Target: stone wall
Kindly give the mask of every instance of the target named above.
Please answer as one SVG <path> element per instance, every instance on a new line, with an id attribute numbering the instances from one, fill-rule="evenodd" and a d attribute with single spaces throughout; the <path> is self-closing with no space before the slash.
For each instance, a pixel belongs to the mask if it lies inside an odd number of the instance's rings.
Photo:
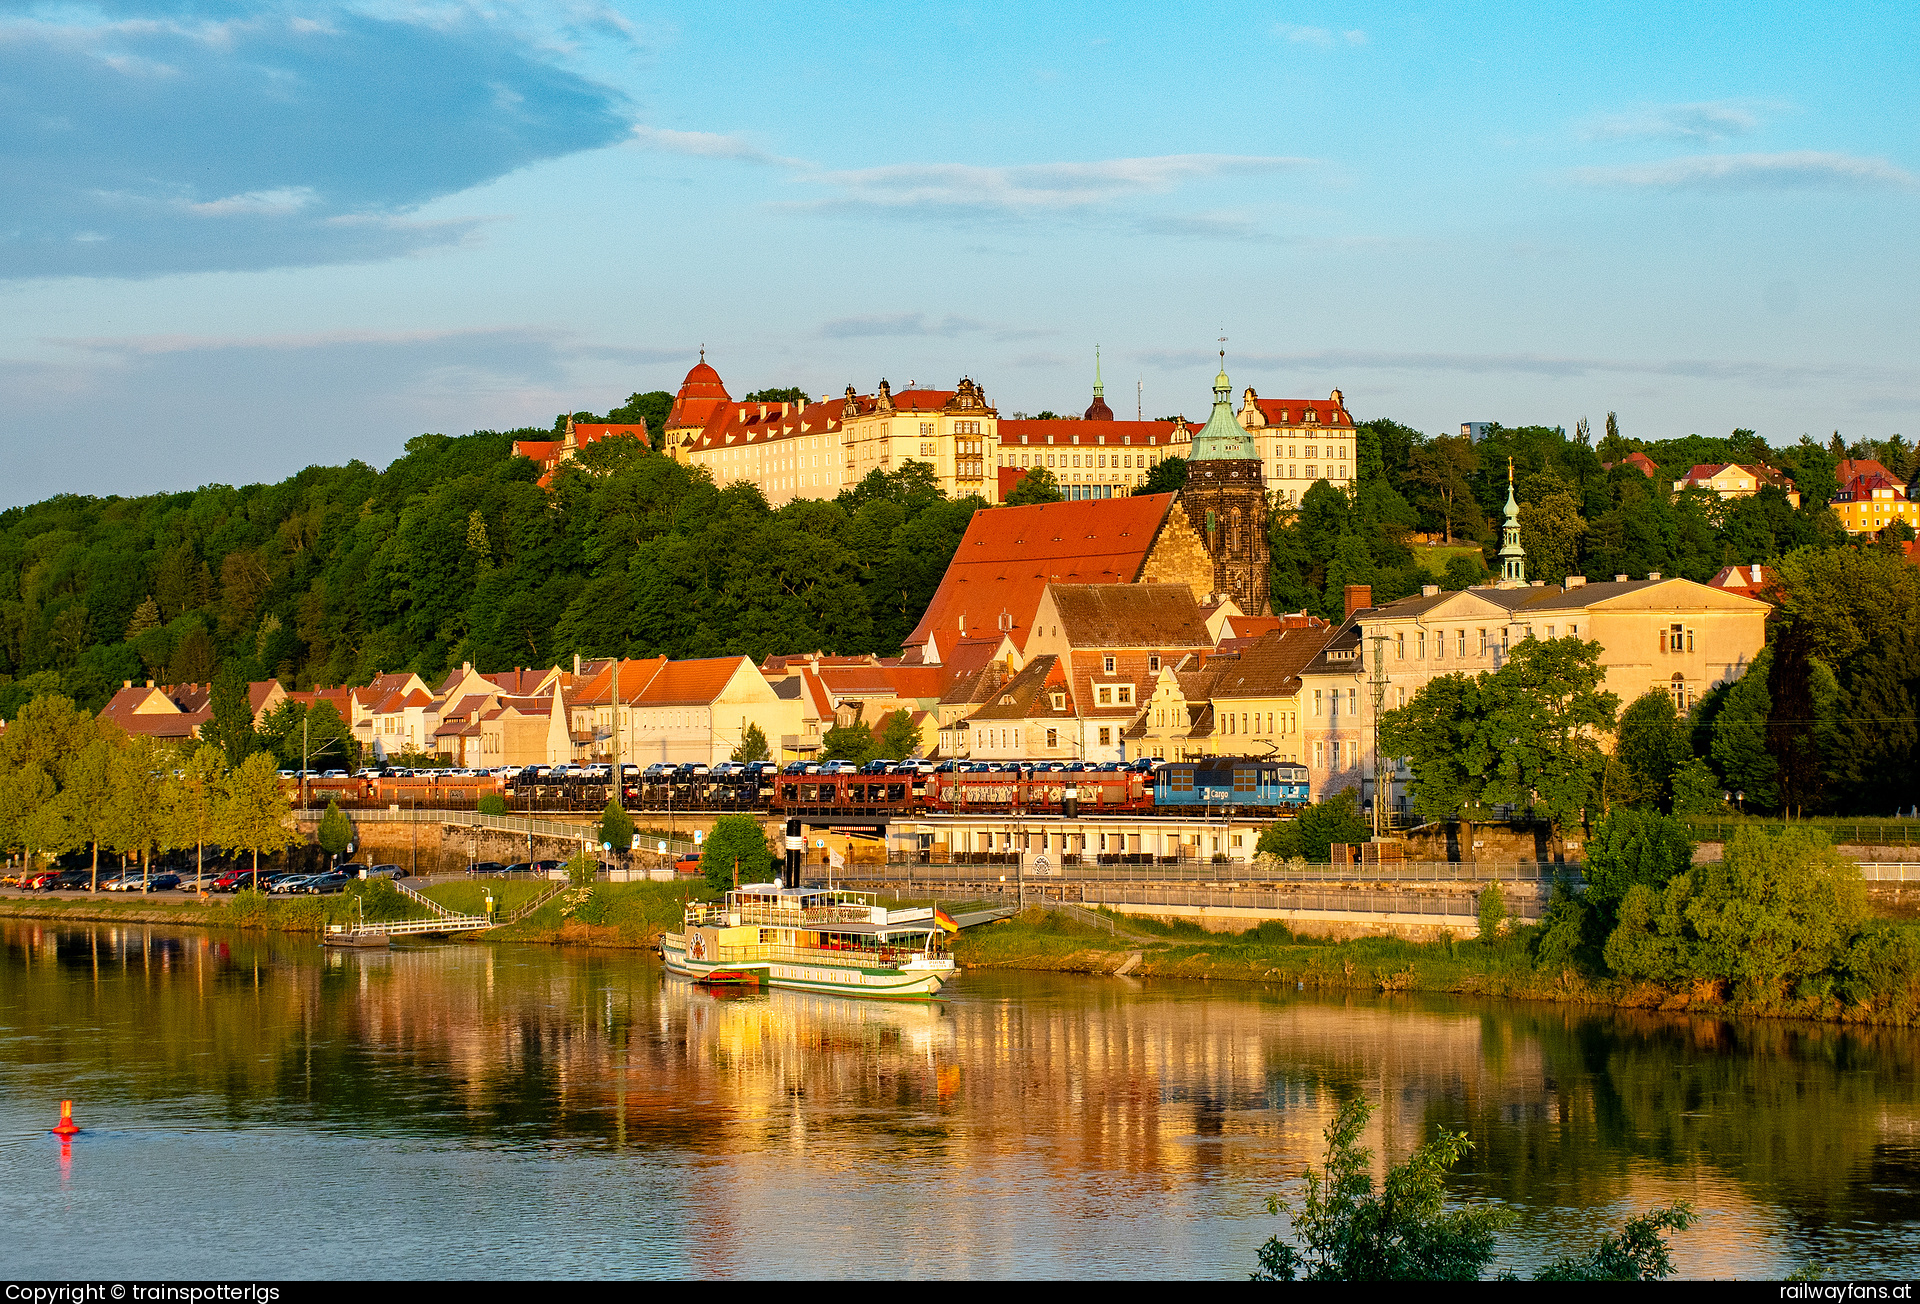
<path id="1" fill-rule="evenodd" d="M 1408 859 L 1453 862 L 1485 861 L 1499 863 L 1578 863 L 1584 861 L 1584 845 L 1578 829 L 1568 830 L 1569 836 L 1556 843 L 1548 825 L 1522 822 L 1465 824 L 1452 822 L 1421 825 L 1404 834 Z"/>
<path id="2" fill-rule="evenodd" d="M 1212 559 L 1203 545 L 1198 531 L 1188 517 L 1180 499 L 1175 498 L 1143 563 L 1139 583 L 1184 583 L 1189 587 L 1197 602 L 1213 591 L 1214 568 Z"/>

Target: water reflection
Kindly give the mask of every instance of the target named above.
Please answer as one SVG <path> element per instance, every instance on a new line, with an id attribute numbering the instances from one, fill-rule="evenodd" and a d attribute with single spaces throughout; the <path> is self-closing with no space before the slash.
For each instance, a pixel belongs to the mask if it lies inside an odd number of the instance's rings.
<path id="1" fill-rule="evenodd" d="M 0 1150 L 22 1179 L 0 1193 L 0 1216 L 27 1238 L 21 1271 L 69 1270 L 76 1237 L 99 1251 L 93 1273 L 267 1271 L 296 1275 L 857 1274 L 1237 1275 L 1272 1228 L 1263 1201 L 1319 1157 L 1321 1130 L 1342 1097 L 1360 1091 L 1381 1102 L 1369 1144 L 1397 1158 L 1441 1124 L 1467 1130 L 1478 1146 L 1454 1187 L 1463 1198 L 1506 1202 L 1521 1216 L 1506 1258 L 1521 1268 L 1648 1204 L 1690 1197 L 1707 1217 L 1675 1245 L 1684 1270 L 1697 1274 L 1774 1274 L 1811 1257 L 1853 1274 L 1910 1272 L 1916 1251 L 1914 1038 L 1904 1033 L 1412 998 L 1329 998 L 1240 987 L 970 972 L 935 1006 L 894 1006 L 794 993 L 720 998 L 666 977 L 652 958 L 465 943 L 334 954 L 285 936 L 0 925 Z M 87 1129 L 64 1173 L 44 1129 L 69 1095 Z"/>

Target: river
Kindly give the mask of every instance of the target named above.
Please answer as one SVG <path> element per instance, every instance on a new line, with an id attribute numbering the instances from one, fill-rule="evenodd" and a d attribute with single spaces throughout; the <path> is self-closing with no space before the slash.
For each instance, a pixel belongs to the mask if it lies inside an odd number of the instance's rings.
<path id="1" fill-rule="evenodd" d="M 1450 1194 L 1514 1210 L 1498 1263 L 1523 1272 L 1655 1203 L 1692 1199 L 1702 1222 L 1673 1239 L 1680 1271 L 1691 1276 L 1778 1276 L 1810 1260 L 1830 1274 L 1910 1276 L 1920 1264 L 1920 1094 L 1914 1033 L 1412 996 L 1329 995 L 1237 985 L 972 971 L 929 1007 L 789 995 L 719 998 L 667 977 L 651 955 L 444 942 L 344 955 L 286 935 L 0 922 L 0 1206 L 10 1275 L 53 1277 L 1045 1276 L 1078 1278 L 1243 1276 L 1272 1230 L 1268 1194 L 1293 1192 L 1339 1100 L 1358 1090 L 1380 1104 L 1367 1141 L 1396 1160 L 1441 1125 L 1468 1131 L 1477 1148 L 1451 1179 Z M 46 1132 L 66 1097 L 86 1131 L 68 1150 Z"/>

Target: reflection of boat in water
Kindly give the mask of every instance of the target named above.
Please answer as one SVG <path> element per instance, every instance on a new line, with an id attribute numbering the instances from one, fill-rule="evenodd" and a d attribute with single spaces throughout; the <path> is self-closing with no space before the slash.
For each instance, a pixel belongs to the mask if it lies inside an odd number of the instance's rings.
<path id="1" fill-rule="evenodd" d="M 711 986 L 744 989 L 774 987 L 861 997 L 925 999 L 934 995 L 957 971 L 941 944 L 948 928 L 926 907 L 890 911 L 877 903 L 875 894 L 823 888 L 785 888 L 761 883 L 730 892 L 723 903 L 688 905 L 682 932 L 661 937 L 662 953 L 669 971 Z"/>
<path id="2" fill-rule="evenodd" d="M 390 935 L 384 931 L 376 932 L 350 930 L 344 924 L 329 925 L 321 940 L 324 947 L 356 950 L 387 949 L 390 944 Z"/>

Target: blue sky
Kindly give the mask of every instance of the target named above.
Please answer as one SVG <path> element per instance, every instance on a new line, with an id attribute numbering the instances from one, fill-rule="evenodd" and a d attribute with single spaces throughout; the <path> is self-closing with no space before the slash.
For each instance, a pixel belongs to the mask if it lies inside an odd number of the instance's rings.
<path id="1" fill-rule="evenodd" d="M 1920 433 L 1915 241 L 1920 195 L 1912 6 L 1488 5 L 690 6 L 578 3 L 0 3 L 0 506 L 60 492 L 127 493 L 279 478 L 312 462 L 389 461 L 414 433 L 548 423 L 559 409 L 607 409 L 635 390 L 674 389 L 702 342 L 734 392 L 795 383 L 814 393 L 975 376 L 1003 412 L 1084 406 L 1097 342 L 1115 409 L 1201 414 L 1223 330 L 1235 384 L 1293 397 L 1342 388 L 1353 410 L 1442 432 L 1469 418 L 1566 424 L 1617 409 L 1625 432 L 1651 438 L 1752 426 L 1771 439 Z"/>

